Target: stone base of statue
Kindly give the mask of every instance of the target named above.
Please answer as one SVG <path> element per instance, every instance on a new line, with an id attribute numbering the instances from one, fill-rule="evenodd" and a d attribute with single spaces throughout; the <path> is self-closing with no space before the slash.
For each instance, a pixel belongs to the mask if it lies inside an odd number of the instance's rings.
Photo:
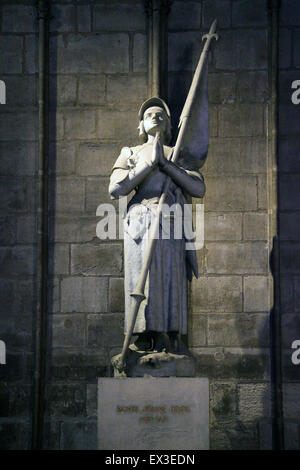
<path id="1" fill-rule="evenodd" d="M 168 377 L 151 377 L 98 378 L 98 450 L 209 450 L 209 382 L 208 378 Z"/>
<path id="2" fill-rule="evenodd" d="M 132 344 L 128 351 L 125 371 L 120 372 L 116 366 L 120 357 L 120 353 L 112 358 L 112 364 L 114 368 L 114 377 L 141 377 L 145 376 L 162 377 L 169 377 L 173 376 L 178 377 L 193 377 L 195 374 L 195 362 L 193 357 L 187 352 L 177 353 L 162 351 L 163 352 L 149 351 L 143 351 L 137 350 Z"/>
<path id="3" fill-rule="evenodd" d="M 195 360 L 187 349 L 183 347 L 171 352 L 164 351 L 141 351 L 132 343 L 128 351 L 125 369 L 121 373 L 118 369 L 120 354 L 113 357 L 111 362 L 114 366 L 114 378 L 98 378 L 98 450 L 204 450 L 209 449 L 209 379 L 195 377 Z"/>

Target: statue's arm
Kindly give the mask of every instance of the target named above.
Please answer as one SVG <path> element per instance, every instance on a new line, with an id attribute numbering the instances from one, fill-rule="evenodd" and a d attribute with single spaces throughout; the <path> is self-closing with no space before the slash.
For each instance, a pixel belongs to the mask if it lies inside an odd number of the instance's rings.
<path id="1" fill-rule="evenodd" d="M 162 170 L 179 186 L 186 192 L 193 197 L 201 198 L 205 195 L 206 187 L 202 175 L 197 171 L 190 171 L 178 166 L 174 163 L 166 159 L 164 159 L 159 165 Z"/>
<path id="2" fill-rule="evenodd" d="M 128 195 L 134 188 L 140 184 L 149 173 L 153 170 L 153 166 L 149 162 L 143 161 L 137 161 L 136 165 L 131 168 L 126 165 L 127 160 L 128 156 L 128 148 L 126 148 L 126 152 L 124 148 L 123 150 L 117 162 L 119 162 L 114 168 L 111 175 L 109 187 L 109 193 L 112 199 L 116 199 L 122 196 Z M 127 158 L 119 160 L 122 154 Z"/>

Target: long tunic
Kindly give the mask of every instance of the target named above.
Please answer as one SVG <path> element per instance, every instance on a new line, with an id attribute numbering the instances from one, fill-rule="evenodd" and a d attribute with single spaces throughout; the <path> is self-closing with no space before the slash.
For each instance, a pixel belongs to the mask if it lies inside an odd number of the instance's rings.
<path id="1" fill-rule="evenodd" d="M 194 252 L 186 252 L 185 247 L 186 240 L 184 236 L 179 239 L 174 238 L 174 221 L 171 214 L 170 220 L 169 231 L 170 236 L 168 239 L 168 225 L 160 224 L 159 234 L 151 262 L 145 290 L 146 299 L 141 302 L 133 333 L 140 333 L 146 330 L 161 332 L 177 331 L 183 334 L 187 334 L 187 270 L 197 272 L 197 266 Z M 157 210 L 159 200 L 167 175 L 157 166 L 140 184 L 136 189 L 136 193 L 128 204 L 127 213 L 124 219 L 125 310 L 125 332 L 127 331 L 131 301 L 130 293 L 134 291 L 140 274 L 147 245 L 149 241 L 149 233 L 153 216 Z M 187 201 L 180 187 L 171 180 L 168 193 L 164 203 L 168 205 L 179 204 L 181 208 Z M 138 148 L 132 149 L 124 148 L 113 169 L 133 170 L 137 160 L 129 154 Z M 119 178 L 118 184 L 121 189 L 125 174 L 121 177 L 116 174 L 113 179 Z"/>

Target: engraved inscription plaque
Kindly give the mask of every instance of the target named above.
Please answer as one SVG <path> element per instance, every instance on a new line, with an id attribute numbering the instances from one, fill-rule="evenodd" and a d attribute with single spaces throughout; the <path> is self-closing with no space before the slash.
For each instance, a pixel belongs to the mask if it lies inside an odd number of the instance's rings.
<path id="1" fill-rule="evenodd" d="M 156 377 L 142 378 L 99 378 L 98 385 L 98 448 L 104 450 L 200 450 L 209 448 L 209 382 L 207 378 L 182 378 L 170 377 L 166 378 Z"/>

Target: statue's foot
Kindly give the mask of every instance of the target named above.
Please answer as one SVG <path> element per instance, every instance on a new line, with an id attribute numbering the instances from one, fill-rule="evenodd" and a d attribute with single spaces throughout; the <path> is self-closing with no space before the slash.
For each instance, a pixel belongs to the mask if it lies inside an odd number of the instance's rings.
<path id="1" fill-rule="evenodd" d="M 126 361 L 124 357 L 123 359 L 121 354 L 117 354 L 119 355 L 113 357 L 111 360 L 111 362 L 113 366 L 117 371 L 121 373 L 121 372 L 125 372 L 126 368 Z"/>

